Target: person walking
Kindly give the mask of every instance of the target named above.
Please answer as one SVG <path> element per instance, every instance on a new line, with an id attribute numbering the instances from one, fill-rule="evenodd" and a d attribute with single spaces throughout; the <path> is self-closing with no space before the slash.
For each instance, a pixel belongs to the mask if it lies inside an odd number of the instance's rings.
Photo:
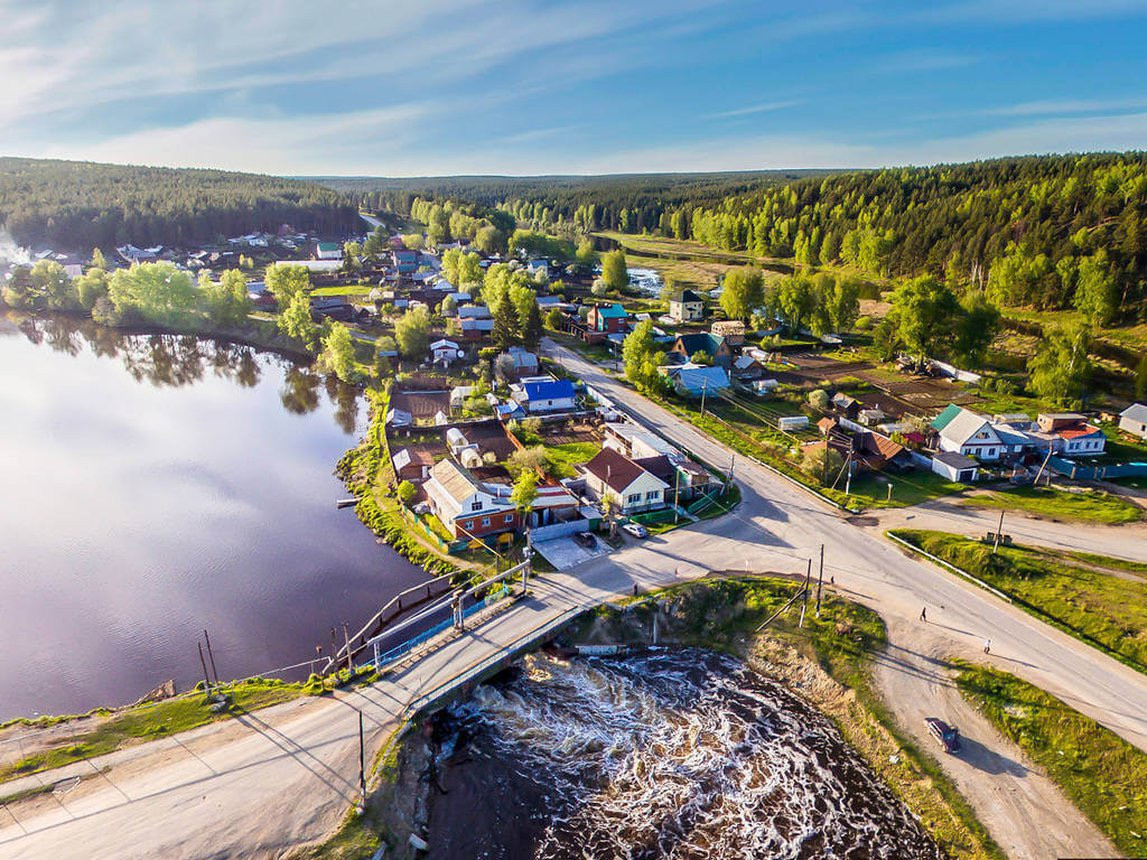
<path id="1" fill-rule="evenodd" d="M 991 639 L 989 638 L 985 641 L 983 649 L 983 653 L 990 654 L 991 646 Z"/>
<path id="2" fill-rule="evenodd" d="M 923 623 L 927 621 L 926 612 L 926 607 L 925 607 L 921 609 L 920 619 Z"/>

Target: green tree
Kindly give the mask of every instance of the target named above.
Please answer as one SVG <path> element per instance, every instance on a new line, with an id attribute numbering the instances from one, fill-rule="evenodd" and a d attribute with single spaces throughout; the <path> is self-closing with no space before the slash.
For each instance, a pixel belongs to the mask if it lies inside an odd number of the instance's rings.
<path id="1" fill-rule="evenodd" d="M 242 325 L 246 320 L 251 308 L 245 277 L 240 270 L 234 269 L 223 272 L 218 283 L 212 280 L 209 273 L 205 272 L 200 276 L 200 286 L 204 299 L 208 316 L 215 325 L 231 327 Z"/>
<path id="2" fill-rule="evenodd" d="M 474 245 L 483 253 L 488 255 L 507 251 L 507 235 L 493 225 L 486 225 L 478 230 L 474 238 Z"/>
<path id="3" fill-rule="evenodd" d="M 640 390 L 647 392 L 657 391 L 664 386 L 663 378 L 658 369 L 664 356 L 658 349 L 653 337 L 653 327 L 651 321 L 646 320 L 638 323 L 623 341 L 622 354 L 626 378 Z"/>
<path id="4" fill-rule="evenodd" d="M 400 355 L 409 359 L 416 359 L 424 357 L 429 345 L 430 315 L 425 306 L 418 306 L 405 312 L 395 323 L 395 338 Z"/>
<path id="5" fill-rule="evenodd" d="M 275 263 L 267 268 L 264 281 L 266 287 L 275 297 L 280 309 L 285 308 L 291 304 L 295 296 L 305 294 L 310 288 L 310 279 L 308 270 L 304 266 Z"/>
<path id="6" fill-rule="evenodd" d="M 81 307 L 90 312 L 100 298 L 107 296 L 109 278 L 106 270 L 93 266 L 74 281 L 77 299 Z"/>
<path id="7" fill-rule="evenodd" d="M 277 326 L 284 334 L 302 344 L 308 352 L 314 352 L 317 347 L 319 328 L 312 319 L 309 299 L 301 292 L 293 295 L 285 309 L 280 312 L 276 320 Z"/>
<path id="8" fill-rule="evenodd" d="M 409 480 L 402 480 L 397 487 L 397 495 L 400 502 L 405 506 L 409 507 L 413 501 L 417 494 L 417 489 Z"/>
<path id="9" fill-rule="evenodd" d="M 1140 359 L 1136 370 L 1135 379 L 1135 394 L 1137 402 L 1147 402 L 1147 352 Z"/>
<path id="10" fill-rule="evenodd" d="M 764 302 L 764 285 L 762 273 L 758 270 L 750 267 L 740 267 L 728 271 L 724 278 L 723 287 L 720 297 L 720 305 L 730 319 L 742 320 L 748 322 L 754 310 Z"/>
<path id="11" fill-rule="evenodd" d="M 90 267 L 108 272 L 108 264 L 104 255 L 99 247 L 94 247 L 92 253 L 90 263 Z"/>
<path id="12" fill-rule="evenodd" d="M 963 313 L 956 322 L 955 335 L 952 351 L 959 361 L 966 367 L 978 367 L 982 365 L 988 349 L 998 331 L 1000 316 L 999 311 L 988 302 L 982 291 L 976 290 L 969 293 L 963 301 Z"/>
<path id="13" fill-rule="evenodd" d="M 597 254 L 593 241 L 590 237 L 585 237 L 579 242 L 575 256 L 576 261 L 584 265 L 592 265 L 596 262 Z"/>
<path id="14" fill-rule="evenodd" d="M 889 314 L 899 339 L 912 354 L 923 358 L 936 352 L 937 347 L 948 342 L 952 336 L 953 323 L 962 311 L 954 294 L 944 283 L 931 276 L 924 276 L 906 282 L 898 287 L 891 296 L 892 307 Z"/>
<path id="15" fill-rule="evenodd" d="M 520 325 L 517 312 L 513 302 L 505 298 L 492 307 L 493 323 L 493 329 L 491 335 L 492 342 L 500 349 L 505 350 L 510 346 L 520 342 Z"/>
<path id="16" fill-rule="evenodd" d="M 550 309 L 546 314 L 545 323 L 547 328 L 555 331 L 559 331 L 563 329 L 565 324 L 565 314 L 559 309 L 555 307 Z"/>
<path id="17" fill-rule="evenodd" d="M 537 487 L 539 480 L 539 473 L 531 469 L 525 469 L 518 476 L 511 491 L 510 499 L 519 513 L 521 520 L 528 530 L 532 506 L 537 498 Z"/>
<path id="18" fill-rule="evenodd" d="M 608 288 L 615 291 L 623 291 L 628 285 L 628 272 L 626 258 L 624 250 L 618 249 L 605 254 L 602 259 L 602 279 Z"/>
<path id="19" fill-rule="evenodd" d="M 170 263 L 137 263 L 126 269 L 117 269 L 110 277 L 108 296 L 115 307 L 118 315 L 123 318 L 137 317 L 147 321 L 175 325 L 185 322 L 193 309 L 198 295 L 190 277 Z"/>
<path id="20" fill-rule="evenodd" d="M 803 471 L 825 486 L 831 485 L 843 468 L 844 460 L 839 452 L 826 444 L 819 444 L 815 447 L 806 448 L 802 456 L 801 465 Z"/>
<path id="21" fill-rule="evenodd" d="M 1083 401 L 1092 366 L 1088 353 L 1090 338 L 1087 328 L 1083 326 L 1068 327 L 1054 327 L 1046 331 L 1035 355 L 1028 360 L 1029 385 L 1033 392 L 1057 406 L 1077 408 Z"/>
<path id="22" fill-rule="evenodd" d="M 348 383 L 357 382 L 361 377 L 356 365 L 353 339 L 348 327 L 335 321 L 331 326 L 329 332 L 322 340 L 323 347 L 318 359 L 318 367 L 324 372 L 333 374 L 342 381 Z"/>
<path id="23" fill-rule="evenodd" d="M 425 240 L 422 234 L 418 233 L 411 233 L 409 234 L 404 234 L 400 237 L 402 244 L 405 249 L 419 251 L 425 246 Z"/>
<path id="24" fill-rule="evenodd" d="M 36 293 L 41 296 L 46 307 L 52 310 L 72 310 L 78 308 L 79 304 L 74 286 L 71 279 L 66 273 L 62 265 L 58 261 L 45 259 L 36 261 L 30 273 L 31 282 Z"/>
<path id="25" fill-rule="evenodd" d="M 821 412 L 825 412 L 829 409 L 830 399 L 826 391 L 822 389 L 815 389 L 809 393 L 807 400 L 810 406 Z"/>
<path id="26" fill-rule="evenodd" d="M 1073 301 L 1074 307 L 1079 311 L 1093 324 L 1101 326 L 1109 324 L 1114 318 L 1118 309 L 1118 289 L 1105 251 L 1101 249 L 1095 255 L 1079 259 Z"/>
<path id="27" fill-rule="evenodd" d="M 448 281 L 458 287 L 466 287 L 482 284 L 483 271 L 480 265 L 480 258 L 478 254 L 458 249 L 447 249 L 442 256 L 442 270 Z"/>
<path id="28" fill-rule="evenodd" d="M 798 333 L 805 325 L 817 306 L 811 280 L 803 276 L 791 276 L 783 279 L 778 285 L 774 295 L 774 301 L 790 332 Z"/>
<path id="29" fill-rule="evenodd" d="M 544 332 L 543 323 L 539 308 L 535 299 L 530 302 L 526 315 L 521 321 L 522 331 L 522 343 L 529 349 L 536 349 L 539 345 Z"/>

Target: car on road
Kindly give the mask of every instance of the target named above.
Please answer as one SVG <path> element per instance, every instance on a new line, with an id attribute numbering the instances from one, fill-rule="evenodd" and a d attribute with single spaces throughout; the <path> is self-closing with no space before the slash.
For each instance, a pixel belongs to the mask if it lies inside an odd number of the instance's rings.
<path id="1" fill-rule="evenodd" d="M 635 538 L 644 538 L 648 536 L 648 530 L 643 526 L 637 523 L 630 522 L 625 524 L 621 527 L 623 531 Z"/>
<path id="2" fill-rule="evenodd" d="M 593 549 L 596 547 L 597 543 L 595 536 L 588 532 L 578 532 L 573 535 L 575 541 L 584 548 L 589 549 Z"/>
<path id="3" fill-rule="evenodd" d="M 958 729 L 950 726 L 940 719 L 933 717 L 926 717 L 925 721 L 927 728 L 948 753 L 956 753 L 960 747 L 960 738 Z"/>

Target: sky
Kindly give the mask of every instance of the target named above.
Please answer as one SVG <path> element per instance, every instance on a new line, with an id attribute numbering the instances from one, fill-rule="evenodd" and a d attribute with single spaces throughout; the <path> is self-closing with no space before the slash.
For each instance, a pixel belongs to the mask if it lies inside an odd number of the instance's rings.
<path id="1" fill-rule="evenodd" d="M 961 161 L 1015 154 L 1147 148 L 1147 0 L 884 0 L 880 2 L 685 2 L 681 0 L 352 0 L 318 3 L 289 0 L 171 2 L 167 0 L 0 0 L 0 155 L 233 169 L 287 175 L 565 174 L 886 166 Z"/>

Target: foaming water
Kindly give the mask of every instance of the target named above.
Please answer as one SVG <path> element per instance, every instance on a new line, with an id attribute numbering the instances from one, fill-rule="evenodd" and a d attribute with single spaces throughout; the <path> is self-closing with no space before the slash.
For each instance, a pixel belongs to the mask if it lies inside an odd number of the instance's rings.
<path id="1" fill-rule="evenodd" d="M 559 664 L 531 656 L 513 681 L 480 687 L 471 701 L 453 711 L 465 739 L 444 781 L 447 793 L 432 799 L 431 840 L 449 856 L 565 858 L 934 857 L 943 856 L 906 809 L 847 746 L 829 720 L 734 659 L 702 651 L 689 650 Z M 465 807 L 466 833 L 455 833 L 447 826 Z"/>

